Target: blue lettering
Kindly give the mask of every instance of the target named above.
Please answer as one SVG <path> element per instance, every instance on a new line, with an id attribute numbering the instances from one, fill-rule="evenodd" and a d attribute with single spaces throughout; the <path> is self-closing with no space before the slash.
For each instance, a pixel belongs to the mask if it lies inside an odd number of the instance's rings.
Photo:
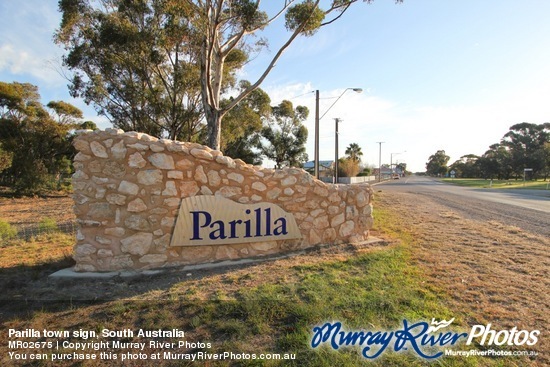
<path id="1" fill-rule="evenodd" d="M 190 240 L 203 240 L 200 236 L 200 228 L 204 228 L 210 225 L 212 219 L 211 215 L 207 212 L 203 211 L 191 211 L 190 213 L 192 214 L 193 220 L 193 236 Z M 205 223 L 202 225 L 200 225 L 200 215 L 203 214 L 205 219 Z"/>
<path id="2" fill-rule="evenodd" d="M 286 224 L 287 225 L 286 219 L 283 217 L 281 217 L 274 222 L 275 225 L 280 222 L 280 225 L 274 228 L 274 235 L 284 235 L 288 234 L 287 228 Z"/>
<path id="3" fill-rule="evenodd" d="M 417 344 L 416 339 L 423 335 L 429 327 L 428 322 L 421 322 L 408 326 L 407 320 L 403 320 L 404 329 L 396 332 L 395 334 L 397 338 L 394 347 L 394 351 L 399 351 L 409 342 L 412 347 L 417 354 L 422 357 L 427 359 L 431 359 L 440 357 L 444 353 L 442 352 L 437 353 L 431 356 L 423 353 L 423 352 Z M 422 329 L 414 336 L 410 331 L 419 327 Z"/>
<path id="4" fill-rule="evenodd" d="M 214 229 L 209 236 L 211 240 L 223 239 L 227 238 L 225 234 L 225 226 L 223 221 L 217 220 L 210 225 L 210 228 Z M 217 226 L 216 230 L 215 228 L 214 230 L 215 226 Z"/>

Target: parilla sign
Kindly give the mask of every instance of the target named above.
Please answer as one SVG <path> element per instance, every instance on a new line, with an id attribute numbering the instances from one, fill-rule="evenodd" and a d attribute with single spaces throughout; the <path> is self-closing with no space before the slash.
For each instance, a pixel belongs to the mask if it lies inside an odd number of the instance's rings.
<path id="1" fill-rule="evenodd" d="M 296 222 L 294 216 L 273 203 L 239 204 L 223 197 L 209 196 L 195 196 L 182 199 L 171 241 L 172 246 L 221 245 L 296 239 L 303 238 Z"/>

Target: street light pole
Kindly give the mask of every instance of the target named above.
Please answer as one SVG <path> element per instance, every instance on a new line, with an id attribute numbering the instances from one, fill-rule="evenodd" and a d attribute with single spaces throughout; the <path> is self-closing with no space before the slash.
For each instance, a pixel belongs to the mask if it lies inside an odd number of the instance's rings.
<path id="1" fill-rule="evenodd" d="M 315 90 L 316 99 L 315 114 L 315 132 L 314 153 L 314 174 L 316 179 L 319 179 L 319 122 L 338 101 L 344 94 L 348 90 L 352 90 L 358 93 L 362 93 L 362 88 L 346 88 L 342 93 L 330 107 L 325 111 L 323 115 L 319 117 L 319 90 Z"/>
<path id="2" fill-rule="evenodd" d="M 316 90 L 315 93 L 316 98 L 315 111 L 315 131 L 314 152 L 314 177 L 319 180 L 319 119 L 319 90 Z"/>
<path id="3" fill-rule="evenodd" d="M 390 156 L 390 169 L 392 177 L 393 175 L 393 171 L 394 173 L 393 166 L 393 161 L 392 159 L 393 155 L 401 154 L 405 152 L 407 151 L 405 151 L 403 152 L 391 153 Z"/>
<path id="4" fill-rule="evenodd" d="M 381 145 L 385 142 L 377 142 L 379 145 L 379 175 L 378 182 L 381 182 L 382 173 L 381 168 Z"/>
<path id="5" fill-rule="evenodd" d="M 340 118 L 334 118 L 335 122 L 335 154 L 334 173 L 334 183 L 337 184 L 338 182 L 338 134 L 338 125 L 341 120 Z"/>

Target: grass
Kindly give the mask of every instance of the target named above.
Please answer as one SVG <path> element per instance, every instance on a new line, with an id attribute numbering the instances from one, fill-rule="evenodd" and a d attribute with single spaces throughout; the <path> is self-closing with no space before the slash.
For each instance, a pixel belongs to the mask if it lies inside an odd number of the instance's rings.
<path id="1" fill-rule="evenodd" d="M 456 317 L 455 323 L 461 324 L 460 316 L 446 308 L 441 301 L 442 293 L 427 282 L 424 273 L 411 261 L 411 247 L 415 235 L 387 211 L 380 209 L 376 213 L 377 230 L 393 240 L 390 245 L 316 257 L 312 255 L 304 259 L 233 270 L 196 279 L 176 282 L 169 288 L 151 290 L 131 299 L 85 303 L 71 302 L 63 307 L 39 304 L 35 311 L 26 309 L 3 326 L 18 329 L 31 328 L 57 330 L 99 330 L 106 328 L 113 330 L 138 329 L 152 330 L 177 328 L 186 330 L 190 342 L 212 342 L 212 348 L 197 348 L 208 352 L 263 353 L 296 353 L 296 360 L 275 361 L 263 360 L 217 361 L 209 362 L 209 366 L 393 366 L 480 366 L 480 360 L 476 358 L 443 358 L 431 364 L 410 353 L 387 353 L 373 361 L 362 359 L 359 349 L 347 348 L 336 351 L 323 347 L 312 350 L 309 346 L 313 327 L 328 321 L 340 321 L 349 330 L 387 330 L 402 326 L 403 319 L 418 321 Z M 24 275 L 22 267 L 59 266 L 66 256 L 72 240 L 70 236 L 54 233 L 28 242 L 13 241 L 3 249 L 0 261 L 3 271 Z M 0 345 L 7 345 L 6 339 L 4 331 L 0 335 Z M 482 365 L 499 365 L 484 359 Z"/>
<path id="2" fill-rule="evenodd" d="M 549 181 L 536 180 L 534 181 L 526 181 L 525 183 L 521 180 L 496 180 L 474 179 L 458 179 L 446 178 L 441 181 L 448 183 L 456 185 L 477 188 L 495 188 L 518 189 L 531 189 L 544 190 L 549 189 L 550 185 Z"/>

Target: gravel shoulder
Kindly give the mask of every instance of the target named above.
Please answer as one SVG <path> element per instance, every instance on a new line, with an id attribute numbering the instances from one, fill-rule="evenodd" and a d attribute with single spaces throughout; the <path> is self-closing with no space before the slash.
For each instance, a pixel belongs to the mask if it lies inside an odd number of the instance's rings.
<path id="1" fill-rule="evenodd" d="M 550 267 L 550 247 L 549 216 L 544 213 L 508 205 L 468 199 L 460 196 L 413 186 L 395 186 L 391 185 L 376 186 L 377 202 L 375 206 L 390 208 L 400 221 L 404 230 L 413 236 L 413 258 L 427 275 L 427 280 L 445 292 L 449 308 L 467 316 L 466 323 L 470 325 L 491 323 L 494 330 L 509 330 L 515 326 L 520 330 L 540 330 L 542 335 L 534 349 L 540 354 L 533 365 L 550 365 L 550 344 L 547 336 L 550 311 L 550 281 L 548 275 Z"/>

